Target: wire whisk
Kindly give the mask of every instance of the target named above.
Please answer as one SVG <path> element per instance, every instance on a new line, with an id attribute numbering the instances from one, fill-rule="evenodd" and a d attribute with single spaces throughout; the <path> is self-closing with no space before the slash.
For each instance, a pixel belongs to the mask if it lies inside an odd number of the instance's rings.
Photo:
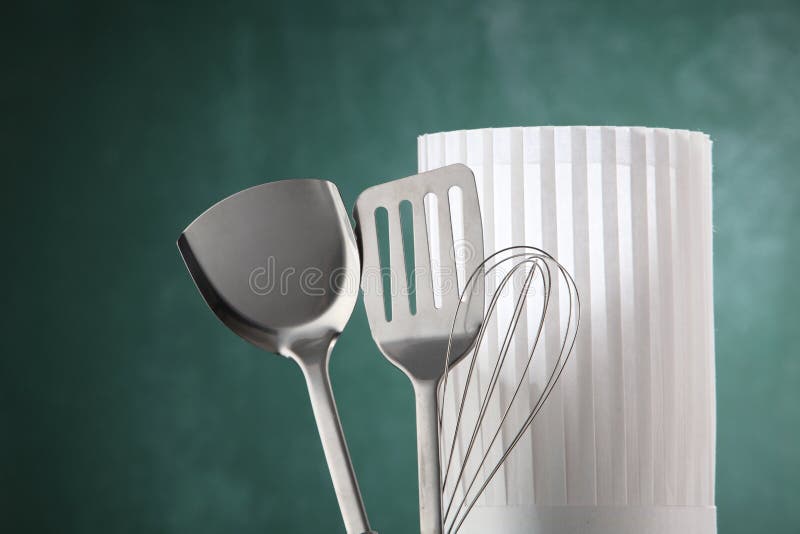
<path id="1" fill-rule="evenodd" d="M 439 389 L 438 411 L 443 533 L 456 533 L 513 450 L 522 439 L 552 392 L 573 349 L 579 324 L 580 302 L 575 282 L 567 270 L 547 252 L 531 246 L 516 246 L 504 249 L 488 257 L 471 275 L 462 293 L 462 298 L 453 321 L 453 328 L 460 324 L 473 298 L 486 296 L 483 320 L 469 354 L 453 366 L 448 346 L 446 374 Z M 517 357 L 508 358 L 510 352 Z"/>

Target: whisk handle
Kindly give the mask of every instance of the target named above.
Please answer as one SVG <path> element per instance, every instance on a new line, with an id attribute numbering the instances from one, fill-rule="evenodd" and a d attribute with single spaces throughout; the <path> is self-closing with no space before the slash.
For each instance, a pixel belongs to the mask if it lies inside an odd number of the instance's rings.
<path id="1" fill-rule="evenodd" d="M 441 534 L 442 530 L 440 480 L 438 437 L 437 400 L 437 389 L 435 380 L 417 380 L 413 382 L 415 394 L 416 407 L 418 462 L 420 529 L 421 534 Z"/>

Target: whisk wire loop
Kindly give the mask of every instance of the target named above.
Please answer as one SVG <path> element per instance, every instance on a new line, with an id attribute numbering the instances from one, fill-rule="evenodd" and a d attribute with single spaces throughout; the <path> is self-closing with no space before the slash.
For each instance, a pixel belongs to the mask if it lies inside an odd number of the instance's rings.
<path id="1" fill-rule="evenodd" d="M 506 357 L 513 338 L 513 334 L 524 309 L 524 301 L 520 299 L 516 303 L 511 327 L 507 332 L 501 348 L 500 356 L 495 363 L 485 399 L 481 404 L 480 412 L 474 425 L 465 457 L 468 458 L 472 451 L 488 407 L 488 401 L 494 393 L 499 376 L 501 367 Z M 485 327 L 497 309 L 497 302 L 500 295 L 514 275 L 521 269 L 525 267 L 526 262 L 524 261 L 514 266 L 509 273 L 505 275 L 493 296 L 482 326 Z M 457 419 L 447 465 L 443 471 L 443 479 L 442 486 L 446 487 L 457 436 L 466 399 L 470 378 L 469 376 L 464 390 Z M 523 292 L 529 287 L 533 277 L 537 271 L 535 263 L 526 278 Z M 476 341 L 471 362 L 471 372 L 474 367 L 482 339 Z M 461 480 L 466 468 L 466 461 L 458 471 L 458 477 L 453 484 L 455 488 Z M 501 425 L 510 410 L 510 404 L 501 420 Z M 445 516 L 449 513 L 453 500 L 451 500 L 445 512 Z M 499 432 L 495 433 L 495 439 Z"/>
<path id="2" fill-rule="evenodd" d="M 580 301 L 575 283 L 568 271 L 547 252 L 532 246 L 515 246 L 503 249 L 486 258 L 470 276 L 465 285 L 454 316 L 451 332 L 456 330 L 461 311 L 470 307 L 470 297 L 475 295 L 477 286 L 482 291 L 489 276 L 498 276 L 501 267 L 513 264 L 492 293 L 483 316 L 483 321 L 472 345 L 466 378 L 462 390 L 454 393 L 457 405 L 454 411 L 455 421 L 451 440 L 444 434 L 444 423 L 448 416 L 444 402 L 449 380 L 449 373 L 464 367 L 465 360 L 450 369 L 451 343 L 448 343 L 445 374 L 440 388 L 438 418 L 441 476 L 441 502 L 446 505 L 442 518 L 442 532 L 457 533 L 492 479 L 504 464 L 512 451 L 522 439 L 551 394 L 575 345 L 580 315 Z M 542 287 L 541 305 L 533 309 L 540 312 L 535 334 L 524 341 L 531 348 L 510 399 L 505 407 L 493 432 L 471 476 L 466 473 L 491 402 L 502 403 L 495 391 L 510 348 L 521 330 L 518 326 L 528 307 L 531 296 L 536 294 L 530 288 Z M 541 351 L 540 340 L 547 320 L 556 321 L 563 332 L 557 357 L 549 374 L 545 372 L 546 382 L 516 433 L 474 492 L 479 475 L 486 470 L 490 455 L 529 375 L 536 351 Z M 486 346 L 486 333 L 489 325 L 499 321 L 497 310 L 499 303 L 509 304 L 503 294 L 512 279 L 524 273 L 525 277 L 519 293 L 514 295 L 513 311 L 498 351 Z M 562 283 L 567 289 L 568 303 L 565 324 L 561 317 L 548 315 L 552 296 Z M 489 381 L 484 394 L 477 383 L 476 368 L 479 358 L 493 358 L 496 354 Z M 471 384 L 477 389 L 478 407 L 474 425 L 467 424 L 463 419 Z M 461 467 L 453 469 L 456 445 L 467 434 L 470 438 L 461 459 Z M 450 471 L 457 472 L 457 478 L 451 484 Z M 458 499 L 460 482 L 465 486 Z"/>

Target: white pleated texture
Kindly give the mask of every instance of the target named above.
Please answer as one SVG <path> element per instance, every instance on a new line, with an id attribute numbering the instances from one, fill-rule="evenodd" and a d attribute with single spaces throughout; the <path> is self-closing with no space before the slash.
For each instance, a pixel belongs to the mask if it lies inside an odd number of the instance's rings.
<path id="1" fill-rule="evenodd" d="M 483 216 L 485 255 L 511 245 L 531 245 L 548 251 L 573 274 L 581 302 L 580 329 L 573 354 L 547 404 L 478 503 L 485 510 L 519 507 L 613 507 L 642 509 L 679 506 L 713 508 L 715 471 L 715 396 L 712 275 L 711 142 L 706 134 L 681 130 L 615 127 L 535 127 L 470 130 L 425 135 L 418 138 L 419 172 L 454 163 L 466 163 L 475 173 Z M 513 349 L 508 354 L 521 369 L 528 353 Z M 489 346 L 497 346 L 497 325 L 489 325 Z M 532 373 L 524 393 L 535 396 L 535 378 Z M 489 369 L 478 362 L 478 380 L 487 380 Z M 557 332 L 544 333 L 545 351 Z M 514 434 L 504 429 L 502 438 L 506 444 Z"/>

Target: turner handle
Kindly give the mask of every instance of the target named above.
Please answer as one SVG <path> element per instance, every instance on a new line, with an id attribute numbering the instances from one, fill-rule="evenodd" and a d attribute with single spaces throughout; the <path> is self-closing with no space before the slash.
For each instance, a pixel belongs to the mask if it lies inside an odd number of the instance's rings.
<path id="1" fill-rule="evenodd" d="M 328 367 L 329 349 L 324 356 L 313 358 L 306 356 L 298 361 L 304 373 L 315 419 L 345 527 L 348 534 L 375 534 L 370 528 L 357 480 L 353 469 L 330 383 Z"/>
<path id="2" fill-rule="evenodd" d="M 420 529 L 421 534 L 441 534 L 442 530 L 438 434 L 436 380 L 413 381 L 416 401 L 416 415 L 418 458 Z"/>

